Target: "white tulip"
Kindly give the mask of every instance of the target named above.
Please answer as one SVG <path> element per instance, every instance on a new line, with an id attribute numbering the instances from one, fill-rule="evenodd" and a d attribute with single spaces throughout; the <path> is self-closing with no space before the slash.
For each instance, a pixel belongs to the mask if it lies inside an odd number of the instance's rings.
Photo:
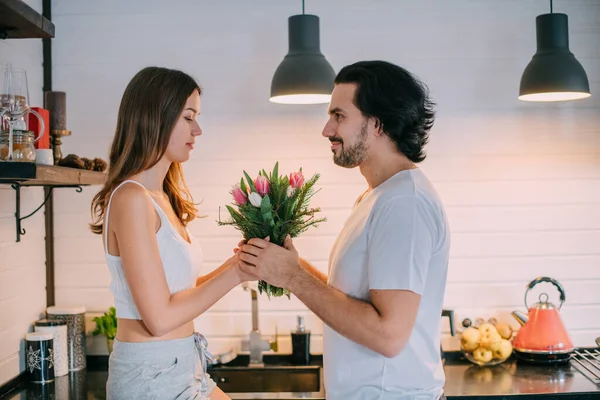
<path id="1" fill-rule="evenodd" d="M 249 196 L 249 200 L 252 205 L 258 208 L 260 208 L 262 202 L 262 198 L 258 193 L 254 192 L 251 192 Z"/>

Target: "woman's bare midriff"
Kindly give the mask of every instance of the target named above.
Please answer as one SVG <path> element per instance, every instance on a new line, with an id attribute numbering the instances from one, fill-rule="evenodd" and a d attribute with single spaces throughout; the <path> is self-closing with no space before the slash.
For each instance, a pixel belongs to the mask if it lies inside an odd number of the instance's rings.
<path id="1" fill-rule="evenodd" d="M 118 327 L 117 332 L 116 339 L 122 342 L 144 342 L 169 340 L 185 338 L 191 336 L 194 332 L 194 325 L 193 321 L 188 322 L 165 335 L 161 336 L 153 336 L 146 327 L 142 320 L 125 319 L 119 318 L 117 322 Z"/>

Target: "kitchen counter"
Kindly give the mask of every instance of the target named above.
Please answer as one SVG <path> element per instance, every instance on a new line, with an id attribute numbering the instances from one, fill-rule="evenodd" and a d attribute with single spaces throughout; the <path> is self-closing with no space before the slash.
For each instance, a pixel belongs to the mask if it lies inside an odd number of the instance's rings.
<path id="1" fill-rule="evenodd" d="M 479 367 L 464 360 L 458 352 L 446 353 L 445 371 L 446 375 L 445 389 L 448 400 L 475 400 L 484 399 L 509 400 L 516 399 L 521 400 L 548 399 L 567 400 L 600 400 L 600 381 L 595 383 L 578 369 L 574 361 L 562 366 L 539 366 L 523 364 L 511 358 L 503 364 L 492 367 Z M 88 357 L 88 369 L 57 378 L 53 384 L 43 385 L 28 383 L 22 385 L 3 399 L 15 400 L 34 399 L 106 400 L 105 386 L 107 378 L 107 357 Z M 325 399 L 323 391 L 311 393 L 229 393 L 231 399 Z"/>
<path id="2" fill-rule="evenodd" d="M 593 376 L 586 375 L 579 370 L 577 362 L 572 360 L 568 364 L 546 366 L 525 364 L 516 360 L 512 357 L 504 363 L 493 367 L 482 367 L 469 363 L 458 353 L 454 353 L 448 356 L 444 367 L 446 378 L 445 393 L 449 399 L 456 399 L 475 400 L 491 398 L 501 400 L 516 399 L 531 400 L 535 399 L 582 400 L 600 399 L 600 379 L 595 384 L 592 380 Z"/>

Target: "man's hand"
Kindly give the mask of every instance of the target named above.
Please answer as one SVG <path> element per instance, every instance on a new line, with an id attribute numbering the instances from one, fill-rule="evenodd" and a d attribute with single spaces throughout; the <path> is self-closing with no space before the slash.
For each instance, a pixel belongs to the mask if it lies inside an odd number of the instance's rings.
<path id="1" fill-rule="evenodd" d="M 268 238 L 264 240 L 260 239 L 250 239 L 247 244 L 241 245 L 238 253 L 240 260 L 240 268 L 245 272 L 267 282 L 272 285 L 284 288 L 289 288 L 291 282 L 301 269 L 300 261 L 296 250 L 293 244 L 292 239 L 288 236 L 285 240 L 283 248 L 269 242 Z"/>

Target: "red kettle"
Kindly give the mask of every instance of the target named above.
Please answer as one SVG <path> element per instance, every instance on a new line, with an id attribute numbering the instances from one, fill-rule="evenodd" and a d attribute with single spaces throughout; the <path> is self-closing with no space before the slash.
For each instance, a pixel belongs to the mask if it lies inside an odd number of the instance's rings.
<path id="1" fill-rule="evenodd" d="M 517 358 L 527 362 L 549 364 L 563 363 L 568 362 L 574 349 L 573 345 L 560 316 L 559 311 L 565 300 L 565 290 L 559 282 L 549 277 L 539 277 L 528 283 L 525 295 L 525 305 L 528 310 L 528 317 L 517 311 L 512 312 L 513 317 L 522 325 L 518 331 L 513 343 L 514 352 Z M 548 282 L 553 284 L 558 290 L 560 294 L 560 303 L 558 307 L 548 301 L 548 294 L 542 293 L 539 297 L 539 302 L 529 308 L 527 304 L 527 295 L 531 289 L 541 282 Z"/>

